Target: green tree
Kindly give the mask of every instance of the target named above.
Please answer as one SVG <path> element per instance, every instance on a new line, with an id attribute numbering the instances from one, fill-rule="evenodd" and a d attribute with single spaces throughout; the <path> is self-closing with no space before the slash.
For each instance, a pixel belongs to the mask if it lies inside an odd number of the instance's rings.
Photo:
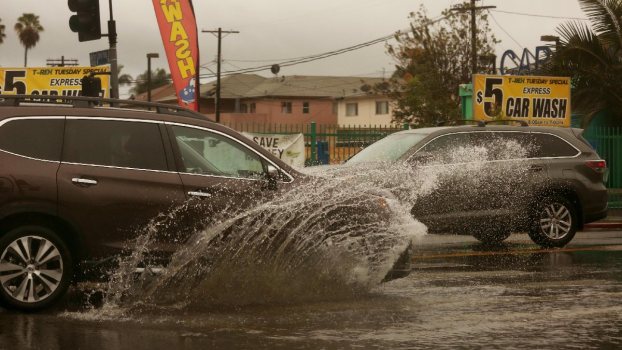
<path id="1" fill-rule="evenodd" d="M 464 12 L 445 10 L 440 19 L 432 19 L 428 17 L 425 7 L 421 6 L 417 12 L 410 14 L 410 30 L 396 33 L 395 39 L 398 43 L 387 46 L 388 53 L 396 62 L 396 70 L 391 79 L 375 86 L 375 90 L 391 97 L 395 103 L 393 110 L 393 121 L 398 122 L 407 122 L 414 126 L 427 126 L 434 125 L 438 122 L 453 119 L 460 119 L 460 99 L 458 95 L 459 84 L 471 82 L 471 60 L 470 27 L 470 15 Z M 494 45 L 498 43 L 491 31 L 486 14 L 480 11 L 477 18 L 478 31 L 476 44 L 478 49 L 478 57 L 490 57 L 494 51 Z M 482 65 L 480 71 L 486 70 Z"/>
<path id="2" fill-rule="evenodd" d="M 622 121 L 622 95 L 622 30 L 622 0 L 579 0 L 579 4 L 589 19 L 591 26 L 577 21 L 571 21 L 558 26 L 557 31 L 560 36 L 560 41 L 555 50 L 550 64 L 546 67 L 549 75 L 570 76 L 572 83 L 572 109 L 584 115 L 582 126 L 586 127 L 593 118 L 601 112 L 606 111 Z"/>
<path id="3" fill-rule="evenodd" d="M 1 24 L 0 25 L 0 44 L 2 44 L 6 36 L 5 31 L 5 25 Z M 1 23 L 1 18 L 0 21 Z"/>
<path id="4" fill-rule="evenodd" d="M 171 75 L 163 69 L 159 68 L 154 71 L 152 69 L 151 82 L 151 90 L 169 84 L 171 81 Z M 145 92 L 148 90 L 147 83 L 148 71 L 143 72 L 145 73 L 140 74 L 136 77 L 135 86 L 130 89 L 130 92 L 134 94 L 140 94 Z"/>
<path id="5" fill-rule="evenodd" d="M 40 32 L 45 31 L 39 21 L 39 16 L 37 16 L 32 13 L 25 13 L 17 19 L 19 21 L 15 24 L 14 28 L 18 35 L 21 44 L 25 47 L 24 64 L 25 68 L 27 65 L 27 56 L 28 50 L 32 48 L 37 44 L 40 39 Z"/>

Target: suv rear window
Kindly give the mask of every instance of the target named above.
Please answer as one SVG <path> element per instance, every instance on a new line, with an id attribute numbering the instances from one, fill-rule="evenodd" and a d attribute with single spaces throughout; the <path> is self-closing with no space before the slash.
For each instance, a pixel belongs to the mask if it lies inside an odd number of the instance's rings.
<path id="1" fill-rule="evenodd" d="M 534 142 L 537 147 L 537 157 L 571 157 L 576 156 L 579 152 L 576 148 L 572 146 L 566 141 L 554 135 L 549 134 L 535 133 L 535 131 L 532 135 L 534 139 Z"/>
<path id="2" fill-rule="evenodd" d="M 9 121 L 0 128 L 0 149 L 9 152 L 28 157 L 52 161 L 59 161 L 61 152 L 64 119 L 44 119 L 31 118 L 27 119 L 19 119 Z"/>
<path id="3" fill-rule="evenodd" d="M 162 139 L 158 124 L 141 122 L 104 120 L 68 119 L 65 134 L 65 143 L 63 151 L 63 161 L 73 163 L 153 170 L 168 170 Z"/>

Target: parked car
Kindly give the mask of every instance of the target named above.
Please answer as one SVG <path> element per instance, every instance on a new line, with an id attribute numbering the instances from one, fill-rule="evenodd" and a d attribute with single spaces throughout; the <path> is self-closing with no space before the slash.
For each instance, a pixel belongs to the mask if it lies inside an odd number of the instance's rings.
<path id="1" fill-rule="evenodd" d="M 305 181 L 305 177 L 250 140 L 229 128 L 207 120 L 203 115 L 173 106 L 135 102 L 127 108 L 131 102 L 78 97 L 32 103 L 36 96 L 0 96 L 0 185 L 0 300 L 10 307 L 34 310 L 50 305 L 65 293 L 74 276 L 83 276 L 83 271 L 119 255 L 127 246 L 126 242 L 131 239 L 154 217 L 193 198 L 203 199 L 211 210 L 218 211 L 233 202 L 239 209 L 251 206 L 257 198 L 271 197 L 278 191 L 287 191 Z M 176 231 L 172 235 L 162 234 L 156 250 L 169 253 L 185 242 Z M 360 205 L 359 210 L 386 214 L 381 198 Z M 192 227 L 209 213 L 201 212 L 181 218 L 182 223 Z M 124 108 L 93 106 L 102 103 L 124 104 Z M 405 275 L 394 271 L 389 276 Z M 140 110 L 136 106 L 153 110 Z"/>
<path id="2" fill-rule="evenodd" d="M 359 164 L 379 162 L 401 162 L 415 166 L 438 166 L 453 167 L 457 170 L 470 160 L 455 159 L 455 149 L 462 146 L 463 152 L 481 147 L 486 148 L 488 157 L 478 171 L 469 175 L 479 177 L 476 188 L 465 189 L 462 183 L 457 183 L 450 178 L 429 194 L 417 199 L 412 208 L 412 214 L 419 220 L 426 224 L 431 232 L 446 232 L 472 235 L 482 242 L 495 243 L 503 241 L 513 232 L 527 231 L 534 242 L 544 247 L 562 247 L 572 240 L 576 232 L 585 224 L 607 217 L 607 190 L 604 184 L 608 170 L 605 162 L 581 135 L 582 130 L 573 128 L 536 127 L 479 123 L 479 125 L 447 126 L 413 129 L 395 133 L 369 146 L 351 158 L 346 164 Z M 504 147 L 509 144 L 522 148 L 522 152 L 508 153 Z M 501 172 L 513 168 L 517 172 L 513 175 Z"/>

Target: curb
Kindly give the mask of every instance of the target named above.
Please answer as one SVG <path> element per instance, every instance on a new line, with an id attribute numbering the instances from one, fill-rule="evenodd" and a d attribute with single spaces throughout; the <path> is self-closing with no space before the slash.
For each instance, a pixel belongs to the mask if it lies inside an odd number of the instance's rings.
<path id="1" fill-rule="evenodd" d="M 595 222 L 587 224 L 584 225 L 584 229 L 588 230 L 589 229 L 622 229 L 622 221 L 609 221 L 607 222 Z"/>

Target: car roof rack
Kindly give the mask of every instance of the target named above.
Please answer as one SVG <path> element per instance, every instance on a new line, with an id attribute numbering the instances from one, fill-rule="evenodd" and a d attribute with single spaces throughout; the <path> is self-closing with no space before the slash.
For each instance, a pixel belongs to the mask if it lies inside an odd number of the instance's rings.
<path id="1" fill-rule="evenodd" d="M 522 120 L 508 119 L 497 119 L 499 120 L 481 121 L 478 124 L 478 126 L 485 126 L 489 124 L 508 123 L 517 123 L 521 125 L 523 127 L 528 127 L 529 125 L 528 123 Z"/>
<path id="2" fill-rule="evenodd" d="M 109 106 L 114 108 L 137 107 L 141 107 L 147 110 L 152 110 L 160 114 L 168 113 L 190 118 L 204 120 L 213 121 L 204 115 L 179 106 L 168 104 L 141 101 L 79 96 L 36 95 L 4 95 L 0 94 L 0 106 L 19 106 L 23 103 L 26 104 L 51 104 L 71 106 L 75 108 L 88 108 L 99 107 L 105 104 L 109 104 Z"/>
<path id="3" fill-rule="evenodd" d="M 458 123 L 469 124 L 469 123 L 474 124 L 478 124 L 478 125 L 482 122 L 470 119 L 459 119 L 455 120 L 453 119 L 449 119 L 451 120 L 440 121 L 436 123 L 436 126 L 440 126 L 457 125 Z"/>

